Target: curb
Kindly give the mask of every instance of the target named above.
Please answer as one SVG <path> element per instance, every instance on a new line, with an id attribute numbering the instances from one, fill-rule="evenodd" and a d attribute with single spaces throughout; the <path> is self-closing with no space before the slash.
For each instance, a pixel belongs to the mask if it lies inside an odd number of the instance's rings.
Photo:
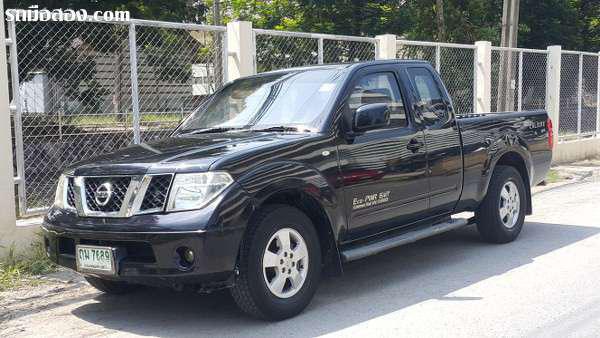
<path id="1" fill-rule="evenodd" d="M 578 183 L 582 182 L 591 178 L 595 178 L 600 177 L 600 167 L 594 166 L 575 166 L 572 165 L 568 166 L 557 166 L 552 168 L 552 169 L 562 173 L 565 173 L 573 176 L 573 178 L 555 183 L 551 183 L 543 186 L 537 185 L 539 186 L 532 187 L 532 195 L 564 186 Z"/>

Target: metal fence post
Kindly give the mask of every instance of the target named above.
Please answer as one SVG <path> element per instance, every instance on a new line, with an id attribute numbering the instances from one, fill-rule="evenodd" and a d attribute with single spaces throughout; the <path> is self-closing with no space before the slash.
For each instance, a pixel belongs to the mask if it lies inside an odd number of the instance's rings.
<path id="1" fill-rule="evenodd" d="M 520 111 L 522 110 L 522 100 L 523 90 L 522 92 L 523 80 L 522 78 L 523 74 L 523 51 L 519 51 L 518 62 L 518 91 L 518 98 L 517 103 L 518 101 L 518 106 L 517 110 Z"/>
<path id="2" fill-rule="evenodd" d="M 228 36 L 226 31 L 225 30 L 223 39 L 221 39 L 221 50 L 222 48 L 221 57 L 222 75 L 222 80 L 220 81 L 221 85 L 225 84 L 228 80 L 228 50 L 227 46 L 228 42 Z"/>
<path id="3" fill-rule="evenodd" d="M 582 84 L 583 77 L 582 73 L 583 74 L 582 70 L 583 66 L 583 54 L 579 54 L 578 77 L 577 100 L 577 134 L 581 136 L 582 120 L 582 95 L 583 83 Z"/>
<path id="4" fill-rule="evenodd" d="M 487 41 L 477 41 L 475 44 L 474 71 L 474 112 L 477 113 L 489 112 L 491 109 L 491 42 Z"/>
<path id="5" fill-rule="evenodd" d="M 323 64 L 324 62 L 324 53 L 323 42 L 323 38 L 318 38 L 318 64 Z"/>
<path id="6" fill-rule="evenodd" d="M 440 45 L 436 45 L 435 48 L 435 68 L 438 73 L 440 73 L 441 67 L 441 47 Z"/>
<path id="7" fill-rule="evenodd" d="M 397 44 L 396 39 L 397 39 L 396 35 L 390 34 L 380 35 L 376 36 L 377 42 L 378 53 L 376 53 L 378 59 L 395 59 L 397 54 Z"/>
<path id="8" fill-rule="evenodd" d="M 138 78 L 137 55 L 136 28 L 134 23 L 130 23 L 129 28 L 129 49 L 130 55 L 131 87 L 132 110 L 133 124 L 134 144 L 139 144 L 141 140 L 140 133 L 140 120 L 139 97 Z"/>
<path id="9" fill-rule="evenodd" d="M 561 69 L 561 63 L 562 47 L 557 45 L 547 47 L 548 54 L 547 55 L 546 80 L 546 109 L 552 120 L 554 135 L 554 144 L 557 144 L 559 137 L 559 124 L 560 120 L 559 116 L 560 112 L 560 91 Z"/>

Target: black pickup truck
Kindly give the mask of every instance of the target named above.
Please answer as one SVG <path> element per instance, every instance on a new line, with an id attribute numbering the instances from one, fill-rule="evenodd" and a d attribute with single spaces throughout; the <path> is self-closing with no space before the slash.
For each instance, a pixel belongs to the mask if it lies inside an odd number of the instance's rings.
<path id="1" fill-rule="evenodd" d="M 163 286 L 207 292 L 227 287 L 241 309 L 254 316 L 275 321 L 301 313 L 313 297 L 323 271 L 342 272 L 343 263 L 473 223 L 485 241 L 502 244 L 517 239 L 526 215 L 532 212 L 530 187 L 543 180 L 550 166 L 552 154 L 552 124 L 545 111 L 515 112 L 459 116 L 439 76 L 427 62 L 390 60 L 338 65 L 327 65 L 281 70 L 235 80 L 221 88 L 167 138 L 130 147 L 79 164 L 65 171 L 58 182 L 55 203 L 44 219 L 44 239 L 48 255 L 60 265 L 79 271 L 96 288 L 107 293 L 125 293 L 140 285 Z"/>

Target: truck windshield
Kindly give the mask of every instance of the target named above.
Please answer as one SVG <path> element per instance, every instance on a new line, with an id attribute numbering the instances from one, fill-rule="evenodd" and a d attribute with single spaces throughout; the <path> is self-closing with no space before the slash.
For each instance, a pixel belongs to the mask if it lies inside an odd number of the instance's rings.
<path id="1" fill-rule="evenodd" d="M 302 70 L 270 74 L 237 80 L 226 86 L 215 94 L 213 98 L 186 119 L 178 129 L 176 134 L 181 134 L 201 132 L 219 132 L 238 129 L 250 129 L 255 130 L 266 129 L 286 131 L 291 130 L 320 130 L 334 99 L 342 84 L 345 73 L 342 68 L 328 68 L 324 69 Z"/>

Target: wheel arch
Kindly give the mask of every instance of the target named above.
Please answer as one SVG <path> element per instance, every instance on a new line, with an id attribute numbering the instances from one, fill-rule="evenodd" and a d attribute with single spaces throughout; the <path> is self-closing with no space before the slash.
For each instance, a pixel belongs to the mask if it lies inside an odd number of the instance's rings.
<path id="1" fill-rule="evenodd" d="M 492 173 L 489 177 L 487 181 L 486 190 L 486 194 L 489 187 L 489 183 L 491 178 L 494 174 L 495 169 L 499 166 L 509 166 L 515 168 L 519 173 L 523 179 L 526 192 L 526 201 L 527 203 L 526 214 L 529 215 L 532 213 L 532 205 L 530 177 L 530 166 L 527 165 L 528 162 L 525 159 L 519 152 L 515 151 L 507 151 L 500 156 L 494 163 Z"/>

